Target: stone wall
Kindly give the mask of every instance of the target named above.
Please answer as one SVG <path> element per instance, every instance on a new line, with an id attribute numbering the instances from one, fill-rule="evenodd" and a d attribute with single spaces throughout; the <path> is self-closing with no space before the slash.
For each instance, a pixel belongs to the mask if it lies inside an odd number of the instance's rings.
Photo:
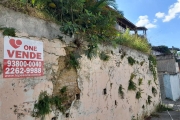
<path id="1" fill-rule="evenodd" d="M 79 60 L 80 64 L 80 68 L 76 70 L 72 68 L 68 70 L 65 66 L 66 58 L 68 54 L 67 47 L 70 47 L 70 38 L 66 36 L 65 38 L 65 42 L 63 42 L 58 39 L 54 39 L 57 35 L 61 35 L 58 30 L 58 26 L 45 21 L 15 12 L 1 6 L 0 7 L 0 25 L 16 28 L 16 36 L 20 38 L 27 38 L 33 40 L 42 41 L 44 46 L 44 76 L 40 77 L 24 78 L 17 78 L 19 79 L 12 78 L 4 79 L 2 74 L 3 58 L 3 45 L 4 37 L 1 30 L 0 33 L 0 61 L 1 65 L 0 84 L 0 120 L 36 120 L 31 116 L 34 104 L 37 100 L 41 91 L 47 91 L 49 95 L 56 95 L 63 86 L 67 86 L 68 90 L 67 92 L 69 98 L 68 105 L 71 107 L 64 113 L 66 114 L 59 113 L 58 120 L 120 120 L 130 120 L 133 118 L 143 120 L 143 116 L 148 115 L 152 112 L 160 101 L 159 85 L 158 84 L 158 79 L 155 84 L 152 73 L 149 69 L 148 55 L 142 53 L 122 46 L 116 48 L 106 47 L 101 47 L 100 50 L 106 52 L 110 57 L 109 61 L 101 61 L 98 57 L 91 60 L 87 59 L 87 57 L 83 55 Z M 136 76 L 132 79 L 136 84 L 138 90 L 132 91 L 128 90 L 129 81 L 132 74 Z M 141 88 L 142 92 L 142 98 L 136 100 L 136 94 Z M 128 62 L 128 57 L 131 57 L 136 61 L 134 65 L 131 66 Z M 46 116 L 45 120 L 51 120 L 55 115 L 53 110 L 52 113 Z M 123 88 L 124 98 L 121 97 L 118 91 L 121 84 Z M 155 97 L 152 92 L 152 87 L 156 88 L 157 92 Z M 151 104 L 148 103 L 148 96 L 151 96 Z M 139 86 L 139 79 L 142 79 L 142 84 Z M 17 21 L 12 23 L 11 23 L 13 19 Z M 80 99 L 77 99 L 77 95 L 79 95 Z M 29 21 L 30 25 L 25 21 Z M 35 26 L 40 24 L 40 27 Z M 124 58 L 121 57 L 125 54 Z"/>

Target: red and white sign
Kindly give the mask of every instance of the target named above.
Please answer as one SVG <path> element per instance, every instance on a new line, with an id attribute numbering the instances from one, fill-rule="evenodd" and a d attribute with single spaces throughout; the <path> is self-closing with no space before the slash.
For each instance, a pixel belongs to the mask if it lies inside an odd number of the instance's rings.
<path id="1" fill-rule="evenodd" d="M 31 40 L 23 38 L 18 38 L 6 36 L 4 38 L 4 56 L 3 73 L 3 77 L 6 78 L 11 78 L 28 77 L 43 76 L 43 42 Z"/>

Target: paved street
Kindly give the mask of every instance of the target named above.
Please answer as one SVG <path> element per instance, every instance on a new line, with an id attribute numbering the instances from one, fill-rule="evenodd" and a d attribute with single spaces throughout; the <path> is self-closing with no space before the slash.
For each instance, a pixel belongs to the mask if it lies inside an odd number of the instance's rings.
<path id="1" fill-rule="evenodd" d="M 176 102 L 166 99 L 162 101 L 164 102 L 162 103 L 167 104 L 171 104 L 169 105 L 173 106 L 174 111 L 165 111 L 161 113 L 156 113 L 160 116 L 158 117 L 154 117 L 150 119 L 153 120 L 180 120 L 180 100 L 176 101 Z"/>

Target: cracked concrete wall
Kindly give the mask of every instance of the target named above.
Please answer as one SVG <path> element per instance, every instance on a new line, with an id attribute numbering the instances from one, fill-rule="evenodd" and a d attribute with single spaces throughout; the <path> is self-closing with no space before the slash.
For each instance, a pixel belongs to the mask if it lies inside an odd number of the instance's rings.
<path id="1" fill-rule="evenodd" d="M 97 58 L 90 60 L 83 56 L 80 60 L 80 68 L 76 71 L 73 69 L 67 70 L 63 67 L 65 63 L 65 56 L 67 55 L 65 48 L 69 44 L 70 38 L 66 37 L 66 44 L 57 39 L 50 39 L 53 32 L 58 29 L 48 28 L 42 25 L 40 29 L 35 27 L 38 22 L 46 24 L 45 21 L 30 17 L 10 10 L 6 11 L 8 9 L 0 6 L 0 24 L 9 27 L 19 28 L 16 34 L 17 37 L 23 37 L 43 42 L 44 48 L 44 76 L 40 77 L 11 79 L 4 79 L 1 72 L 0 77 L 0 120 L 36 120 L 31 115 L 35 101 L 37 100 L 41 91 L 47 91 L 49 95 L 56 94 L 59 89 L 63 86 L 68 86 L 68 93 L 71 100 L 70 109 L 66 112 L 70 114 L 68 118 L 64 115 L 60 113 L 58 119 L 59 120 L 131 120 L 132 117 L 141 119 L 143 115 L 151 114 L 150 113 L 160 101 L 159 85 L 156 85 L 153 81 L 153 77 L 152 73 L 149 69 L 149 65 L 148 56 L 140 52 L 121 46 L 115 49 L 106 47 L 107 48 L 101 47 L 101 51 L 107 52 L 111 57 L 109 61 L 105 62 Z M 131 73 L 137 74 L 133 80 L 137 85 L 137 87 L 143 89 L 142 97 L 138 101 L 136 98 L 136 91 L 128 91 L 128 86 Z M 1 66 L 0 70 L 2 72 L 3 56 L 3 38 L 2 31 L 0 31 L 0 60 Z M 27 22 L 24 21 L 24 17 L 17 18 L 18 15 L 28 17 L 28 19 L 36 19 L 34 24 L 32 21 L 30 30 L 26 29 L 25 30 Z M 132 66 L 128 64 L 128 56 L 132 57 L 136 60 L 136 64 Z M 123 86 L 124 95 L 124 99 L 121 98 L 118 92 L 120 84 Z M 51 120 L 55 115 L 53 112 L 46 116 L 46 120 Z M 153 85 L 158 91 L 156 97 L 153 96 L 152 91 Z M 147 105 L 147 99 L 148 95 L 152 96 L 152 103 Z M 18 19 L 23 23 L 16 22 L 10 23 L 11 18 Z M 143 83 L 139 87 L 138 82 L 139 77 L 143 79 Z M 80 99 L 76 100 L 75 94 L 80 92 Z M 46 32 L 41 29 L 51 29 L 52 33 Z M 126 56 L 121 60 L 121 55 L 126 51 Z M 106 95 L 103 94 L 104 89 L 108 90 Z M 151 85 L 147 84 L 151 79 Z M 144 62 L 142 66 L 140 64 L 143 60 Z M 20 23 L 20 28 L 18 27 Z"/>
<path id="2" fill-rule="evenodd" d="M 76 101 L 72 105 L 70 115 L 70 120 L 121 120 L 130 120 L 134 117 L 136 119 L 140 119 L 144 120 L 143 117 L 145 115 L 149 115 L 155 108 L 155 107 L 160 101 L 159 85 L 156 85 L 153 79 L 153 75 L 149 69 L 149 65 L 148 56 L 134 50 L 122 46 L 117 49 L 111 49 L 109 53 L 112 53 L 111 58 L 108 62 L 104 62 L 98 58 L 96 58 L 91 61 L 84 57 L 80 60 L 81 65 L 81 69 L 79 69 L 78 74 L 79 74 L 78 83 L 81 90 L 81 99 Z M 135 74 L 137 76 L 132 80 L 136 83 L 137 87 L 143 89 L 142 98 L 136 100 L 136 91 L 129 91 L 128 86 L 131 73 Z M 128 56 L 133 57 L 137 62 L 134 66 L 129 65 L 127 60 Z M 124 99 L 122 99 L 118 93 L 118 90 L 121 83 L 124 89 Z M 155 98 L 152 93 L 152 85 L 156 88 L 158 92 Z M 149 105 L 147 102 L 148 95 L 152 96 L 152 103 Z M 122 52 L 120 53 L 119 51 L 125 51 L 127 55 L 122 59 L 121 58 Z M 143 83 L 139 87 L 138 82 L 139 77 L 143 79 Z M 103 91 L 106 87 L 108 93 L 104 96 Z M 109 51 L 105 47 L 102 51 Z M 141 67 L 140 62 L 144 61 L 144 63 Z M 151 84 L 149 86 L 148 81 L 151 80 Z M 157 82 L 158 84 L 158 79 Z M 115 103 L 116 100 L 116 105 Z"/>

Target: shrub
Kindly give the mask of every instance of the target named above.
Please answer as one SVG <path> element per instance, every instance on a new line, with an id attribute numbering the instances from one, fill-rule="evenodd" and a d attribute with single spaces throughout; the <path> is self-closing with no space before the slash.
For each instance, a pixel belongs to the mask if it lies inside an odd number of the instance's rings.
<path id="1" fill-rule="evenodd" d="M 130 56 L 128 58 L 128 63 L 132 66 L 136 61 Z"/>

